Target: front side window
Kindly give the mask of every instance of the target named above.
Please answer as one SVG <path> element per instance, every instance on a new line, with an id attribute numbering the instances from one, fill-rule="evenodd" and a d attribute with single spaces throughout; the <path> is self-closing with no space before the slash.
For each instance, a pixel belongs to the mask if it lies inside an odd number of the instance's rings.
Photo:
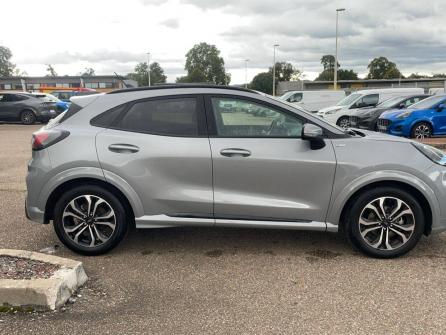
<path id="1" fill-rule="evenodd" d="M 297 93 L 293 94 L 289 99 L 289 102 L 294 103 L 300 102 L 302 100 L 303 94 L 301 93 Z"/>
<path id="2" fill-rule="evenodd" d="M 199 136 L 199 106 L 196 98 L 193 97 L 189 98 L 174 98 L 151 100 L 134 103 L 118 123 L 116 127 L 123 130 L 147 133 L 160 135 L 181 136 Z"/>
<path id="3" fill-rule="evenodd" d="M 303 120 L 296 116 L 259 104 L 246 100 L 231 98 L 211 98 L 213 113 L 216 125 L 217 136 L 229 137 L 300 137 L 303 124 Z"/>

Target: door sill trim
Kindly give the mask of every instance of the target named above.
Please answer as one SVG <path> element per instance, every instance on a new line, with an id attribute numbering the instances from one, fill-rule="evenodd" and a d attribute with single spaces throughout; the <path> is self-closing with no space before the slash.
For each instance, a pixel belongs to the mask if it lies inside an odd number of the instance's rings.
<path id="1" fill-rule="evenodd" d="M 161 214 L 159 215 L 148 215 L 137 218 L 135 218 L 135 224 L 137 229 L 152 228 L 162 228 L 180 226 L 207 226 L 245 228 L 281 229 L 305 230 L 314 231 L 338 232 L 338 226 L 330 223 L 314 221 L 293 221 L 257 220 L 233 219 L 221 219 L 207 218 L 195 216 L 191 217 L 180 216 L 170 216 Z"/>

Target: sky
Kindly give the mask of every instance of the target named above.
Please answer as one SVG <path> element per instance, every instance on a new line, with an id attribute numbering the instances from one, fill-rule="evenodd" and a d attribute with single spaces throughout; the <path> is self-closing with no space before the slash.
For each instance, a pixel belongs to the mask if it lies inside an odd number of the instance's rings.
<path id="1" fill-rule="evenodd" d="M 267 70 L 273 63 L 273 44 L 279 44 L 276 53 L 276 61 L 287 61 L 303 72 L 305 79 L 314 79 L 321 70 L 320 57 L 325 54 L 335 54 L 335 34 L 336 8 L 346 8 L 339 16 L 339 62 L 342 68 L 355 70 L 363 77 L 367 72 L 367 65 L 374 57 L 385 56 L 395 63 L 405 75 L 415 72 L 426 74 L 446 72 L 446 0 L 180 0 L 2 0 L 2 9 L 0 45 L 9 47 L 13 54 L 12 61 L 22 70 L 33 76 L 46 75 L 46 64 L 52 64 L 59 75 L 77 75 L 87 67 L 95 68 L 96 74 L 125 74 L 131 72 L 136 64 L 147 60 L 147 52 L 151 53 L 151 60 L 160 63 L 168 77 L 168 82 L 174 82 L 177 77 L 185 74 L 184 65 L 186 52 L 197 43 L 204 42 L 216 45 L 225 61 L 225 67 L 232 77 L 231 84 L 241 84 L 245 82 L 245 59 L 249 59 L 248 66 L 248 82 L 258 73 Z"/>

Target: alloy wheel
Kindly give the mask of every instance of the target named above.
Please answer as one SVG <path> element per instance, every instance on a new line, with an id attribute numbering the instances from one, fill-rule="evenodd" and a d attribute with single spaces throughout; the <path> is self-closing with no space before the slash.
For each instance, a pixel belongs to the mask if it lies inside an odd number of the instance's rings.
<path id="1" fill-rule="evenodd" d="M 407 243 L 413 234 L 415 229 L 415 217 L 411 208 L 403 200 L 393 197 L 380 197 L 369 202 L 363 209 L 359 218 L 359 231 L 362 238 L 368 245 L 375 249 L 388 251 L 396 249 L 401 247 Z"/>
<path id="2" fill-rule="evenodd" d="M 427 138 L 431 136 L 431 130 L 429 126 L 425 124 L 421 124 L 416 127 L 414 132 L 415 138 L 420 139 L 422 139 Z"/>
<path id="3" fill-rule="evenodd" d="M 24 124 L 32 124 L 34 121 L 34 114 L 31 112 L 24 112 L 21 119 Z"/>
<path id="4" fill-rule="evenodd" d="M 341 118 L 338 123 L 339 126 L 343 128 L 348 128 L 349 126 L 349 119 L 345 118 Z"/>
<path id="5" fill-rule="evenodd" d="M 114 210 L 108 202 L 102 198 L 94 195 L 82 195 L 70 201 L 64 209 L 62 217 L 62 225 L 65 232 L 68 237 L 77 244 L 86 247 L 96 247 L 108 241 L 112 236 L 116 228 L 116 216 Z"/>

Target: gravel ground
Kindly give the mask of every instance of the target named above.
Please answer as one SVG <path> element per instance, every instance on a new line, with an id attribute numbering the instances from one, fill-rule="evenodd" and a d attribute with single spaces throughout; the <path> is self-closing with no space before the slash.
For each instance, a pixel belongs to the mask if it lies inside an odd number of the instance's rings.
<path id="1" fill-rule="evenodd" d="M 6 256 L 2 255 L 0 258 L 0 279 L 13 279 L 17 280 L 26 279 L 33 279 L 48 278 L 52 276 L 60 267 L 60 266 L 44 262 L 18 257 Z"/>
<path id="2" fill-rule="evenodd" d="M 395 260 L 378 260 L 365 257 L 350 248 L 342 238 L 334 234 L 275 230 L 180 228 L 132 231 L 118 248 L 106 255 L 95 257 L 85 257 L 74 254 L 59 244 L 52 227 L 28 222 L 23 211 L 25 193 L 24 178 L 26 171 L 26 162 L 30 154 L 30 135 L 37 127 L 25 127 L 17 125 L 0 125 L 0 141 L 5 144 L 0 156 L 0 247 L 38 251 L 42 249 L 55 250 L 55 255 L 83 261 L 90 280 L 78 293 L 73 302 L 57 312 L 0 314 L 0 329 L 2 334 L 91 334 L 365 334 L 446 334 L 446 234 L 441 234 L 422 239 L 416 249 L 406 256 Z"/>

